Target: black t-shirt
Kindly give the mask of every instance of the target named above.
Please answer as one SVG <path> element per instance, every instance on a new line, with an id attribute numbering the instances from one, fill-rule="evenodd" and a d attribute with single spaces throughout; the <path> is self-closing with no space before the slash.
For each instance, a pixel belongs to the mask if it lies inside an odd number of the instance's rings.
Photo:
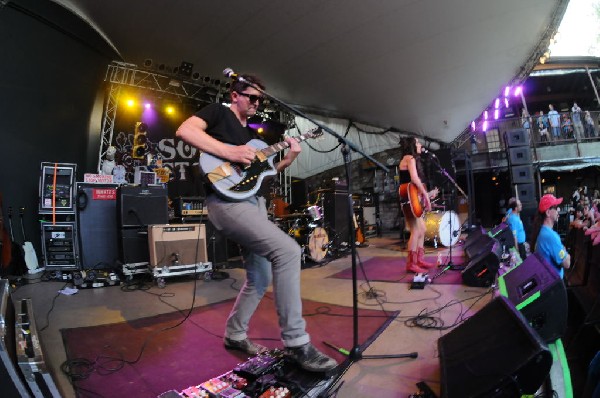
<path id="1" fill-rule="evenodd" d="M 194 115 L 204 120 L 207 124 L 206 132 L 214 138 L 222 142 L 234 145 L 242 145 L 253 139 L 260 139 L 258 135 L 251 129 L 242 125 L 236 115 L 227 107 L 221 104 L 213 103 L 203 108 Z M 257 195 L 267 197 L 267 195 L 272 178 L 265 178 Z M 214 192 L 209 183 L 205 183 L 205 190 L 207 194 Z"/>
<path id="2" fill-rule="evenodd" d="M 206 132 L 216 139 L 222 142 L 234 145 L 241 145 L 245 144 L 252 139 L 258 138 L 252 129 L 242 125 L 234 113 L 227 106 L 215 103 L 207 106 L 198 111 L 195 115 L 205 121 L 208 125 Z"/>

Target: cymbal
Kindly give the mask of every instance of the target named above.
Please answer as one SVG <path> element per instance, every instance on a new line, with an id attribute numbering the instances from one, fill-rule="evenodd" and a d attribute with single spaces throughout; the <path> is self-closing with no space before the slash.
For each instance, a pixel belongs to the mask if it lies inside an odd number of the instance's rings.
<path id="1" fill-rule="evenodd" d="M 318 189 L 314 191 L 313 191 L 309 194 L 315 194 L 328 192 L 332 192 L 332 189 L 330 188 L 325 188 L 321 189 Z"/>

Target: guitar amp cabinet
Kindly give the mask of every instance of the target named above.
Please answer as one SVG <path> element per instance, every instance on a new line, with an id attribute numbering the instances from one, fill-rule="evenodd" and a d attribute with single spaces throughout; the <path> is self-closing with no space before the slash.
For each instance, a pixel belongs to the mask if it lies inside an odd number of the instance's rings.
<path id="1" fill-rule="evenodd" d="M 42 247 L 45 265 L 48 270 L 79 270 L 79 255 L 76 224 L 75 222 L 61 222 L 53 223 L 43 222 L 41 227 L 42 229 Z"/>
<path id="2" fill-rule="evenodd" d="M 204 224 L 165 224 L 163 225 L 152 225 L 148 227 L 148 233 L 150 257 L 150 266 L 157 267 L 179 265 L 187 265 L 199 263 L 204 263 L 208 261 L 206 245 L 206 229 Z"/>

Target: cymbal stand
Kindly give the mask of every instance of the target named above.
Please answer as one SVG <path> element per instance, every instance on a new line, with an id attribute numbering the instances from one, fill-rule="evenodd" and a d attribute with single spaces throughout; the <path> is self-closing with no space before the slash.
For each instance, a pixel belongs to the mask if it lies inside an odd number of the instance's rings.
<path id="1" fill-rule="evenodd" d="M 352 261 L 352 283 L 353 287 L 352 291 L 353 311 L 353 346 L 350 351 L 348 367 L 353 363 L 363 359 L 400 358 L 416 358 L 418 355 L 417 351 L 406 354 L 380 355 L 363 355 L 358 340 L 358 306 L 357 257 L 355 240 L 356 232 L 353 221 L 353 203 L 351 190 L 350 153 L 350 149 L 358 153 L 373 163 L 382 170 L 388 173 L 389 169 L 371 156 L 367 154 L 353 143 L 330 128 L 310 117 L 310 116 L 268 93 L 260 87 L 238 75 L 231 75 L 232 78 L 250 86 L 265 96 L 290 112 L 307 120 L 337 139 L 341 147 L 348 187 L 348 227 Z M 345 372 L 345 370 L 338 374 L 336 381 L 331 385 L 334 385 Z"/>

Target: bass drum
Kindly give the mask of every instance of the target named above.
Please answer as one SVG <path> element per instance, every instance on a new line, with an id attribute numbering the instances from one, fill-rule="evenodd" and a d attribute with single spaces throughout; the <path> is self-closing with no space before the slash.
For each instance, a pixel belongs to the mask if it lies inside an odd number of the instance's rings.
<path id="1" fill-rule="evenodd" d="M 308 235 L 307 244 L 306 243 L 307 257 L 311 260 L 317 262 L 321 262 L 327 254 L 329 246 L 329 240 L 328 235 L 325 229 L 321 227 L 317 227 L 312 229 Z"/>
<path id="2" fill-rule="evenodd" d="M 433 212 L 427 213 L 424 217 L 426 228 L 425 239 L 431 241 L 435 239 L 443 245 L 447 247 L 455 245 L 459 240 L 461 228 L 461 224 L 458 215 L 453 211 L 448 211 L 444 212 Z"/>

